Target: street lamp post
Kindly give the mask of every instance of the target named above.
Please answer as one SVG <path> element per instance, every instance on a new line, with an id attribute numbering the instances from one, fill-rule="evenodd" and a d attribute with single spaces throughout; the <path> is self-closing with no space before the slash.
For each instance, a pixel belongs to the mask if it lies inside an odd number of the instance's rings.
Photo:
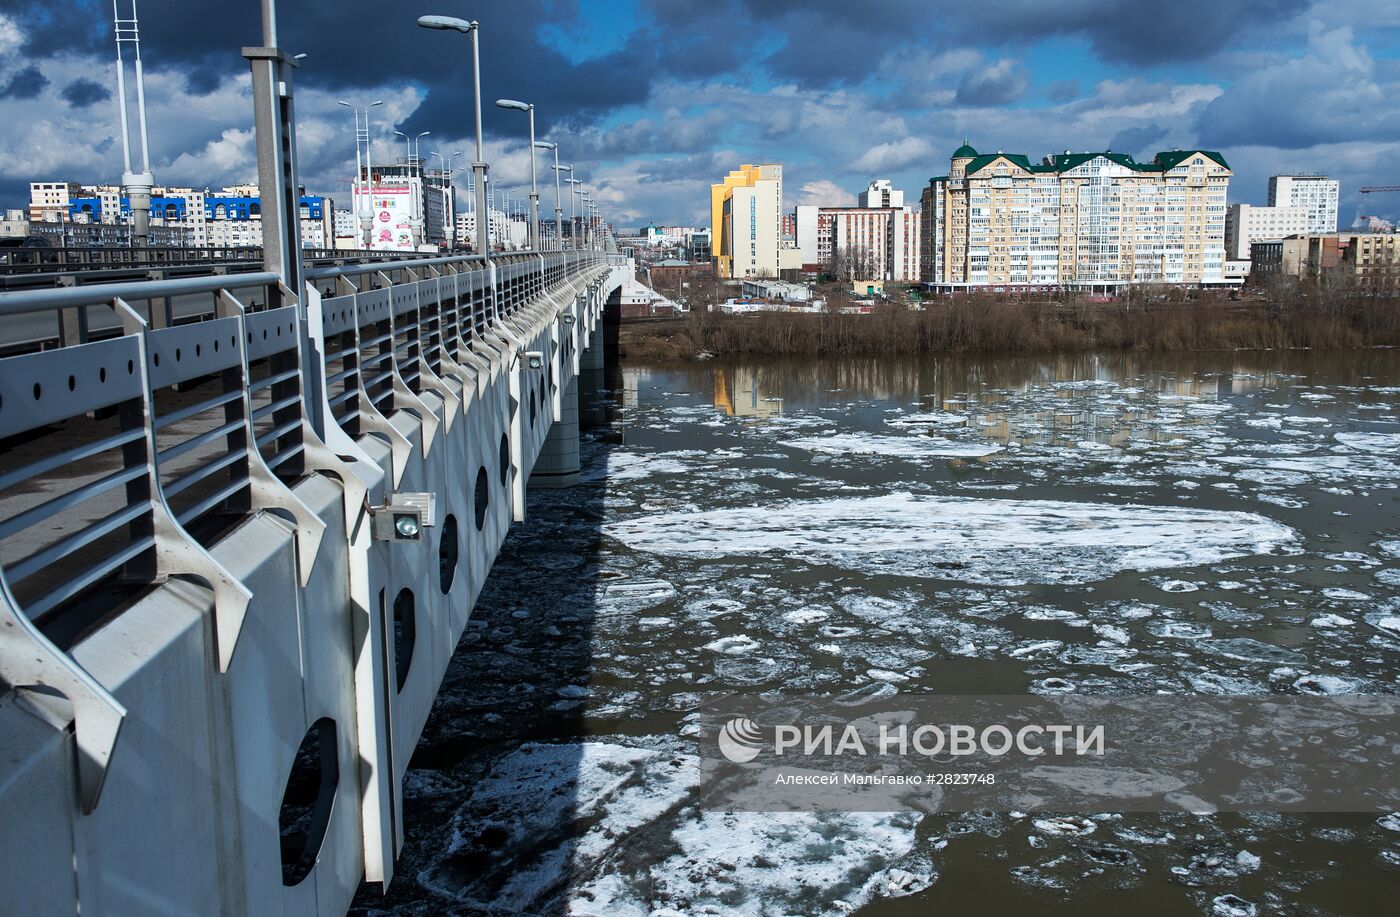
<path id="1" fill-rule="evenodd" d="M 559 175 L 560 169 L 558 158 L 558 147 L 556 143 L 548 141 L 536 141 L 532 146 L 552 150 L 554 155 L 553 171 L 556 182 L 556 202 L 555 213 L 556 241 L 561 251 L 563 247 L 562 230 L 562 213 L 560 179 Z"/>
<path id="2" fill-rule="evenodd" d="M 479 27 L 476 21 L 468 21 L 454 17 L 430 15 L 420 17 L 417 21 L 420 27 L 439 30 L 452 30 L 470 35 L 472 46 L 474 99 L 475 103 L 476 157 L 472 165 L 475 189 L 477 236 L 476 243 L 477 253 L 482 256 L 489 271 L 491 246 L 489 220 L 485 198 L 488 166 L 484 159 L 482 127 L 480 82 Z"/>
<path id="3" fill-rule="evenodd" d="M 432 131 L 424 131 L 412 137 L 404 132 L 394 130 L 395 134 L 404 138 L 406 145 L 405 176 L 410 191 L 413 168 L 417 164 L 421 187 L 420 194 L 413 196 L 410 223 L 414 238 L 415 249 L 426 241 L 425 223 L 423 201 L 426 196 L 426 183 L 423 179 L 420 151 L 421 136 L 429 135 Z"/>
<path id="4" fill-rule="evenodd" d="M 452 161 L 454 157 L 461 155 L 461 151 L 451 151 L 445 159 L 440 153 L 433 151 L 429 156 L 437 156 L 444 165 L 443 175 L 444 179 L 444 186 L 443 190 L 445 218 L 448 224 L 447 228 L 449 251 L 455 250 L 456 244 L 456 235 L 455 190 L 453 186 L 453 176 Z"/>
<path id="5" fill-rule="evenodd" d="M 338 104 L 351 108 L 355 116 L 356 167 L 356 183 L 361 179 L 359 147 L 362 138 L 365 144 L 364 171 L 364 183 L 359 210 L 363 249 L 370 249 L 372 242 L 373 215 L 372 200 L 372 166 L 370 160 L 370 144 L 371 140 L 369 114 L 371 109 L 384 104 L 382 100 L 377 100 L 362 108 L 356 106 L 346 100 L 338 100 Z M 360 126 L 360 114 L 364 114 L 364 127 L 362 132 Z"/>
<path id="6" fill-rule="evenodd" d="M 534 105 L 513 100 L 502 99 L 495 102 L 498 107 L 525 111 L 528 115 L 530 140 L 531 180 L 530 205 L 529 246 L 532 251 L 540 251 L 537 174 L 536 170 Z"/>
<path id="7" fill-rule="evenodd" d="M 572 246 L 576 251 L 581 248 L 578 238 L 579 228 L 577 213 L 577 205 L 583 193 L 580 187 L 584 182 L 572 177 L 566 180 L 571 186 L 571 218 L 570 222 L 571 228 L 571 240 Z M 571 171 L 573 166 L 566 167 Z"/>

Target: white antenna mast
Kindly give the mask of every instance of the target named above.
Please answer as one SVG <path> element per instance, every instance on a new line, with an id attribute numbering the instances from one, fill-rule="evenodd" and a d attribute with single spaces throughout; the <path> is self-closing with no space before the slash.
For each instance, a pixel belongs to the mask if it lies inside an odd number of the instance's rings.
<path id="1" fill-rule="evenodd" d="M 119 7 L 120 0 L 113 0 L 114 27 L 117 55 L 117 84 L 121 125 L 124 170 L 122 178 L 123 191 L 128 198 L 135 241 L 139 247 L 149 243 L 149 226 L 152 188 L 154 181 L 150 168 L 149 147 L 137 8 L 137 0 L 131 0 L 131 16 L 123 19 Z M 130 44 L 133 48 L 139 133 L 141 150 L 141 172 L 133 172 L 123 53 L 123 44 Z"/>

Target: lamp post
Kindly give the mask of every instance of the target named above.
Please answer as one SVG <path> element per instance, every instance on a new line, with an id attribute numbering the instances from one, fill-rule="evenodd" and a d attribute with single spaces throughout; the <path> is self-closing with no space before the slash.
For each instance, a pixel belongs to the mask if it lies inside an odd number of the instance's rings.
<path id="1" fill-rule="evenodd" d="M 558 147 L 556 143 L 548 141 L 536 141 L 532 146 L 552 150 L 554 155 L 553 171 L 556 182 L 556 202 L 555 213 L 556 241 L 561 251 L 563 247 L 562 232 L 562 213 L 560 179 L 559 175 L 560 169 L 558 158 Z"/>
<path id="2" fill-rule="evenodd" d="M 151 173 L 138 14 L 135 0 L 130 2 L 131 14 L 129 18 L 121 15 L 117 0 L 113 0 L 114 30 L 117 51 L 116 70 L 123 157 L 122 191 L 128 197 L 133 237 L 139 246 L 148 245 L 152 189 L 155 180 Z M 122 48 L 125 43 L 131 45 L 134 52 L 134 71 L 141 160 L 139 173 L 133 167 L 125 81 L 125 65 Z M 271 6 L 264 6 L 265 33 L 268 21 L 272 21 L 270 40 L 265 43 L 270 47 L 275 46 L 275 14 L 271 15 Z"/>
<path id="3" fill-rule="evenodd" d="M 536 169 L 534 104 L 507 99 L 501 99 L 496 102 L 497 107 L 524 111 L 528 114 L 530 141 L 531 178 L 529 240 L 529 246 L 532 251 L 540 251 L 537 174 Z"/>
<path id="4" fill-rule="evenodd" d="M 437 156 L 444 165 L 443 175 L 444 179 L 444 210 L 446 215 L 449 251 L 456 249 L 456 236 L 455 189 L 452 184 L 453 178 L 452 161 L 454 157 L 461 155 L 462 151 L 451 151 L 445 159 L 440 153 L 430 151 L 430 156 Z"/>
<path id="5" fill-rule="evenodd" d="M 432 131 L 424 131 L 416 135 L 411 136 L 401 131 L 395 130 L 395 134 L 405 139 L 406 147 L 406 166 L 410 168 L 415 164 L 419 164 L 421 170 L 421 160 L 418 152 L 420 148 L 421 137 L 430 134 Z"/>
<path id="6" fill-rule="evenodd" d="M 577 205 L 583 193 L 581 189 L 582 181 L 571 177 L 565 181 L 571 185 L 571 241 L 573 249 L 577 250 L 581 248 L 578 238 L 579 227 L 577 213 Z M 573 166 L 569 166 L 570 172 Z"/>
<path id="7" fill-rule="evenodd" d="M 417 21 L 420 27 L 438 30 L 452 30 L 470 35 L 472 46 L 474 98 L 475 102 L 476 158 L 472 165 L 475 189 L 477 236 L 476 243 L 477 253 L 483 257 L 489 271 L 490 265 L 490 239 L 489 216 L 485 199 L 488 165 L 484 160 L 480 84 L 479 27 L 476 21 L 468 21 L 454 17 L 435 15 L 421 16 Z"/>
<path id="8" fill-rule="evenodd" d="M 594 226 L 593 221 L 594 207 L 594 203 L 590 192 L 585 192 L 583 196 L 584 206 L 584 217 L 585 223 L 584 236 L 587 247 L 590 251 L 594 249 Z"/>
<path id="9" fill-rule="evenodd" d="M 409 222 L 414 238 L 414 245 L 417 249 L 425 240 L 424 222 L 422 200 L 426 195 L 426 183 L 422 181 L 421 157 L 419 155 L 419 146 L 422 136 L 428 135 L 432 131 L 424 131 L 412 137 L 403 132 L 395 130 L 395 134 L 404 138 L 406 145 L 405 176 L 410 192 L 413 168 L 417 163 L 421 186 L 419 195 L 413 195 Z"/>
<path id="10" fill-rule="evenodd" d="M 369 117 L 371 109 L 384 104 L 382 100 L 377 100 L 362 108 L 344 100 L 338 100 L 338 104 L 352 109 L 355 119 L 356 165 L 356 183 L 361 179 L 360 143 L 363 138 L 365 145 L 364 170 L 363 175 L 365 184 L 359 207 L 359 215 L 362 234 L 362 250 L 370 249 L 372 241 L 371 236 L 373 224 L 372 191 L 372 167 L 370 161 L 370 134 Z M 360 114 L 364 114 L 364 126 L 362 131 L 360 124 Z"/>

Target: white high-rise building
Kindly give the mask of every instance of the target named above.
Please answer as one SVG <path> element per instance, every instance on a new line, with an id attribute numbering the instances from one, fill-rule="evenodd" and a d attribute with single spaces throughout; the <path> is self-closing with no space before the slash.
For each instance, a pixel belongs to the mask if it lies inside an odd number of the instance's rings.
<path id="1" fill-rule="evenodd" d="M 1279 241 L 1293 235 L 1309 233 L 1309 212 L 1303 206 L 1263 207 L 1240 204 L 1229 205 L 1226 217 L 1225 232 L 1227 260 L 1250 260 L 1251 244 L 1256 242 Z"/>
<path id="2" fill-rule="evenodd" d="M 795 215 L 796 241 L 804 265 L 818 265 L 823 269 L 836 272 L 843 280 L 913 282 L 920 280 L 921 223 L 919 214 L 902 204 L 903 192 L 889 187 L 889 182 L 874 182 L 860 200 L 898 200 L 898 205 L 839 207 L 797 206 Z"/>
<path id="3" fill-rule="evenodd" d="M 1307 233 L 1332 233 L 1338 230 L 1339 181 L 1319 175 L 1276 175 L 1269 178 L 1268 203 L 1270 207 L 1303 207 L 1308 215 Z"/>
<path id="4" fill-rule="evenodd" d="M 858 194 L 858 207 L 863 208 L 902 208 L 904 204 L 904 192 L 898 189 L 894 189 L 890 180 L 881 179 L 872 181 L 866 190 Z"/>

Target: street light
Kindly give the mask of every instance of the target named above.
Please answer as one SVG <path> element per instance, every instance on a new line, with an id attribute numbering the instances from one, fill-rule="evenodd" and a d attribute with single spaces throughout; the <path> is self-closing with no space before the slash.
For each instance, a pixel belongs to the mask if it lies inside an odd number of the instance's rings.
<path id="1" fill-rule="evenodd" d="M 428 135 L 432 131 L 424 131 L 413 137 L 401 131 L 395 130 L 395 134 L 405 139 L 406 145 L 405 178 L 411 191 L 411 180 L 414 164 L 417 162 L 421 186 L 419 195 L 414 195 L 410 217 L 410 226 L 413 233 L 415 248 L 427 240 L 424 228 L 424 218 L 420 211 L 422 207 L 420 198 L 426 197 L 426 182 L 422 181 L 421 157 L 418 152 L 422 136 Z"/>
<path id="2" fill-rule="evenodd" d="M 583 193 L 580 186 L 584 183 L 580 180 L 571 177 L 565 181 L 571 185 L 571 241 L 575 250 L 581 249 L 578 237 L 580 227 L 578 223 L 577 210 L 577 204 Z M 572 165 L 567 167 L 572 173 Z"/>
<path id="3" fill-rule="evenodd" d="M 476 158 L 472 165 L 474 178 L 477 232 L 476 246 L 488 269 L 490 268 L 490 221 L 485 199 L 488 166 L 484 159 L 481 106 L 479 40 L 479 27 L 477 21 L 468 21 L 455 17 L 436 15 L 425 15 L 416 20 L 419 26 L 427 29 L 456 31 L 470 35 L 472 46 L 474 99 L 476 142 Z"/>
<path id="4" fill-rule="evenodd" d="M 556 205 L 555 209 L 556 241 L 562 251 L 563 246 L 562 233 L 562 214 L 560 180 L 559 174 L 560 170 L 558 159 L 558 147 L 556 143 L 548 141 L 537 141 L 532 145 L 537 148 L 551 149 L 554 154 L 554 162 L 553 169 L 556 182 Z"/>
<path id="5" fill-rule="evenodd" d="M 369 117 L 370 109 L 384 104 L 383 100 L 377 100 L 362 108 L 344 100 L 338 100 L 338 104 L 352 109 L 355 119 L 356 165 L 356 183 L 361 178 L 360 143 L 362 137 L 365 143 L 364 173 L 365 189 L 360 201 L 359 214 L 362 233 L 362 250 L 370 248 L 373 223 L 372 199 L 372 167 L 370 161 L 370 136 Z M 360 116 L 363 112 L 364 118 L 364 127 L 362 132 L 360 125 Z M 352 183 L 352 199 L 354 195 L 355 183 Z"/>
<path id="6" fill-rule="evenodd" d="M 455 189 L 453 185 L 453 177 L 452 160 L 457 156 L 461 155 L 463 151 L 451 151 L 445 159 L 439 152 L 432 151 L 429 155 L 438 157 L 444 164 L 443 174 L 445 181 L 443 192 L 444 196 L 444 208 L 447 215 L 449 251 L 456 249 L 455 210 Z"/>
<path id="7" fill-rule="evenodd" d="M 410 167 L 416 162 L 420 162 L 420 157 L 417 151 L 420 149 L 420 145 L 421 137 L 430 134 L 432 131 L 424 131 L 412 137 L 401 131 L 395 130 L 394 133 L 399 136 L 404 138 L 406 142 L 406 165 Z"/>
<path id="8" fill-rule="evenodd" d="M 538 194 L 536 170 L 534 105 L 508 99 L 498 99 L 495 104 L 500 108 L 518 110 L 526 112 L 529 120 L 531 171 L 531 175 L 529 244 L 531 251 L 540 251 L 539 234 Z"/>

